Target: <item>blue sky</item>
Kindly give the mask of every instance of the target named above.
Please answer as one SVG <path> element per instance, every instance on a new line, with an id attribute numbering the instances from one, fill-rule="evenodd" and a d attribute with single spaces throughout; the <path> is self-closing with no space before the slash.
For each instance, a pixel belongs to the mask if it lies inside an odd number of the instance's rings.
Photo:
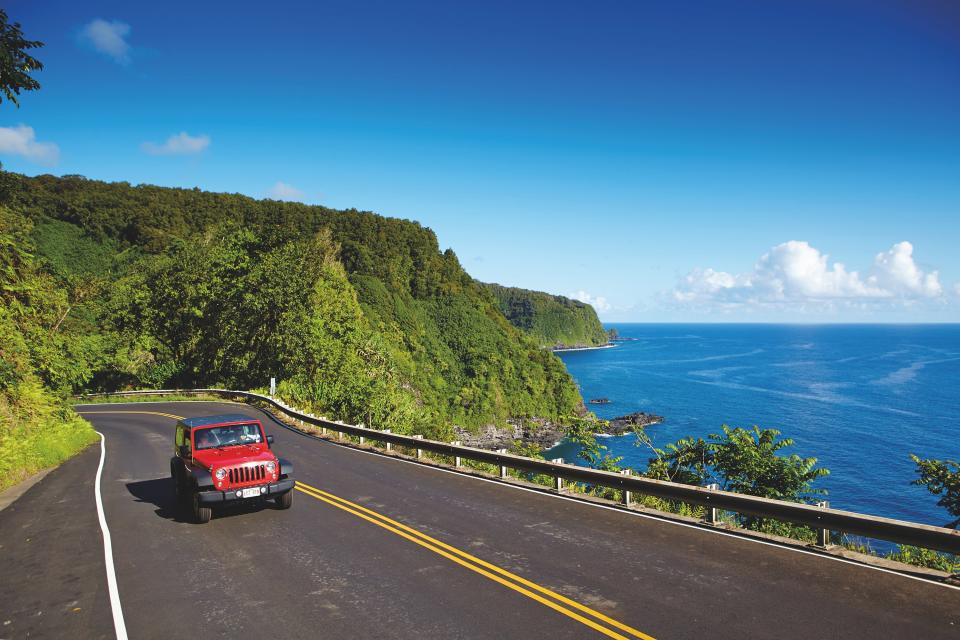
<path id="1" fill-rule="evenodd" d="M 0 159 L 8 169 L 27 173 L 82 174 L 92 178 L 210 189 L 364 209 L 423 222 L 479 278 L 592 300 L 604 319 L 647 321 L 960 321 L 960 11 L 947 2 L 774 2 L 400 3 L 167 3 L 13 1 L 6 9 L 31 38 L 43 40 L 41 91 L 23 96 L 21 109 L 0 105 Z"/>

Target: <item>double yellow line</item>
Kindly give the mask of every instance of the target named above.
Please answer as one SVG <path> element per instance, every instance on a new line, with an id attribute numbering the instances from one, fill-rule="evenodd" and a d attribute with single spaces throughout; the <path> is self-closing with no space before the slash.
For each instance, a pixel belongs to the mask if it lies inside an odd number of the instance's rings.
<path id="1" fill-rule="evenodd" d="M 342 510 L 384 529 L 552 609 L 608 637 L 620 640 L 628 640 L 632 637 L 642 640 L 655 640 L 651 636 L 607 616 L 589 607 L 423 533 L 413 528 L 365 507 L 302 482 L 296 481 L 296 489 L 305 494 L 329 505 Z M 81 414 L 140 414 L 157 415 L 180 421 L 182 416 L 160 412 L 131 410 L 106 410 L 102 411 L 80 411 Z"/>
<path id="2" fill-rule="evenodd" d="M 298 481 L 295 486 L 301 492 L 389 531 L 487 578 L 538 602 L 611 638 L 622 640 L 631 640 L 628 636 L 621 634 L 617 630 L 643 640 L 654 640 L 652 637 L 593 609 L 524 578 L 427 535 L 411 527 L 362 506 Z"/>

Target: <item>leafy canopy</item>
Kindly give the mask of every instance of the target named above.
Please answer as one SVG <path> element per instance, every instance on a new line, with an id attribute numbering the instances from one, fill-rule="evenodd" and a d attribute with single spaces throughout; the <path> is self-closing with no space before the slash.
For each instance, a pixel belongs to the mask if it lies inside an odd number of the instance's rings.
<path id="1" fill-rule="evenodd" d="M 452 250 L 440 251 L 435 234 L 414 222 L 386 218 L 372 213 L 252 199 L 241 195 L 92 181 L 78 176 L 29 178 L 0 172 L 1 195 L 19 218 L 34 225 L 31 234 L 46 275 L 68 294 L 59 332 L 98 341 L 99 347 L 83 360 L 92 372 L 71 384 L 74 391 L 223 384 L 253 387 L 277 376 L 285 393 L 310 400 L 331 417 L 377 425 L 421 423 L 423 435 L 445 436 L 453 424 L 470 427 L 529 417 L 559 420 L 580 410 L 579 392 L 560 360 L 514 326 L 500 313 L 491 295 L 464 271 Z M 316 371 L 308 385 L 301 371 Z"/>
<path id="2" fill-rule="evenodd" d="M 18 95 L 23 91 L 32 91 L 40 88 L 40 84 L 31 76 L 30 72 L 42 70 L 43 66 L 41 62 L 27 53 L 27 50 L 42 47 L 43 42 L 26 40 L 23 35 L 20 24 L 16 22 L 10 23 L 6 11 L 0 8 L 0 90 L 8 100 L 19 107 Z"/>
<path id="3" fill-rule="evenodd" d="M 660 479 L 691 484 L 702 485 L 717 481 L 725 490 L 781 500 L 802 501 L 827 492 L 823 489 L 812 487 L 815 480 L 829 474 L 828 469 L 816 467 L 817 458 L 802 458 L 796 454 L 784 455 L 779 452 L 794 445 L 792 438 L 779 439 L 780 432 L 774 429 L 765 429 L 755 426 L 750 429 L 733 428 L 723 424 L 722 433 L 709 435 L 707 439 L 688 437 L 662 448 L 654 448 L 643 428 L 636 429 L 638 445 L 649 446 L 655 455 L 648 461 L 648 475 Z"/>
<path id="4" fill-rule="evenodd" d="M 936 504 L 946 509 L 948 513 L 957 518 L 944 526 L 955 528 L 960 527 L 960 462 L 952 460 L 922 459 L 915 455 L 911 454 L 911 458 L 917 467 L 918 478 L 911 482 L 915 485 L 925 486 L 932 494 L 941 496 Z"/>

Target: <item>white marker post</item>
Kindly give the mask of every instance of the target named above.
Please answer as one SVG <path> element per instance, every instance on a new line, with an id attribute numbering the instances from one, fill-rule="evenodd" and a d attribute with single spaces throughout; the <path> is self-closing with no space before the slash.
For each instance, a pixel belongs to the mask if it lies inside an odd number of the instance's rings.
<path id="1" fill-rule="evenodd" d="M 562 492 L 564 487 L 564 481 L 562 476 L 556 475 L 554 478 L 554 490 L 558 492 Z M 551 460 L 552 463 L 557 464 L 564 464 L 564 458 L 556 458 Z"/>

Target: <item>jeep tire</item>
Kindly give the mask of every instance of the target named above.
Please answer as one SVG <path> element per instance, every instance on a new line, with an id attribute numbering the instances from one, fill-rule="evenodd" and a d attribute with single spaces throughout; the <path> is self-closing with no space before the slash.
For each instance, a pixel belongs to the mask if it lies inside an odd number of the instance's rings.
<path id="1" fill-rule="evenodd" d="M 193 514 L 195 521 L 199 524 L 204 524 L 210 521 L 212 514 L 212 507 L 208 506 L 204 506 L 200 503 L 199 496 L 199 492 L 194 491 L 192 497 Z"/>
<path id="2" fill-rule="evenodd" d="M 276 505 L 281 509 L 289 509 L 292 504 L 292 498 L 293 492 L 294 491 L 290 490 L 274 498 Z"/>

